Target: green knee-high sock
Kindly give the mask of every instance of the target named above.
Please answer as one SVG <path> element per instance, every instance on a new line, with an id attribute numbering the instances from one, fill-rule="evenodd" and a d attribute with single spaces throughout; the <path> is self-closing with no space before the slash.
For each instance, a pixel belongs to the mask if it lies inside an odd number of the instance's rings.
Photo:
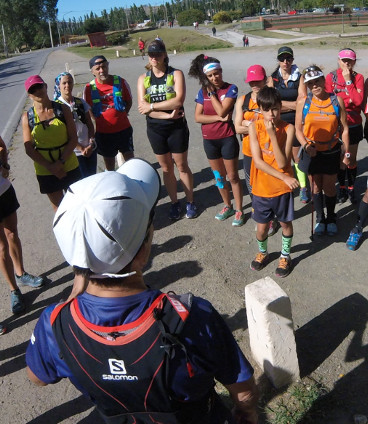
<path id="1" fill-rule="evenodd" d="M 286 235 L 282 234 L 282 245 L 281 256 L 286 257 L 290 255 L 291 245 L 292 243 L 293 235 L 289 236 L 284 236 Z"/>
<path id="2" fill-rule="evenodd" d="M 268 236 L 265 240 L 261 241 L 257 239 L 258 247 L 260 252 L 263 253 L 267 253 L 268 238 Z"/>
<path id="3" fill-rule="evenodd" d="M 298 164 L 295 163 L 294 165 L 296 173 L 297 178 L 300 184 L 301 189 L 302 188 L 305 188 L 307 185 L 307 176 L 304 172 L 299 169 Z"/>

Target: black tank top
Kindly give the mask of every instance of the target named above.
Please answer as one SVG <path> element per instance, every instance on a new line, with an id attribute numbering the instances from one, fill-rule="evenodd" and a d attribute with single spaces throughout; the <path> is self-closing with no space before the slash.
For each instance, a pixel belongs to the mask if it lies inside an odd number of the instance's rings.
<path id="1" fill-rule="evenodd" d="M 279 68 L 271 75 L 273 80 L 274 86 L 279 92 L 281 96 L 281 100 L 290 101 L 296 101 L 298 95 L 298 91 L 301 74 L 296 81 L 291 81 L 293 80 L 288 81 L 286 86 L 281 74 L 280 76 Z M 281 119 L 288 123 L 295 124 L 295 117 L 296 111 L 292 111 L 290 112 L 285 112 L 281 114 Z"/>

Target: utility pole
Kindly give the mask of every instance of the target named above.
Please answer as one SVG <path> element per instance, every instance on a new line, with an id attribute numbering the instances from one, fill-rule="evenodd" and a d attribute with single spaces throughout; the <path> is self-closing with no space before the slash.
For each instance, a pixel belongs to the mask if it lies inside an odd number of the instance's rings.
<path id="1" fill-rule="evenodd" d="M 49 27 L 50 37 L 51 43 L 51 47 L 54 48 L 52 33 L 51 26 L 51 22 L 49 18 Z"/>
<path id="2" fill-rule="evenodd" d="M 3 42 L 4 46 L 4 53 L 7 58 L 8 58 L 8 51 L 6 42 L 5 33 L 4 26 L 2 23 Z"/>

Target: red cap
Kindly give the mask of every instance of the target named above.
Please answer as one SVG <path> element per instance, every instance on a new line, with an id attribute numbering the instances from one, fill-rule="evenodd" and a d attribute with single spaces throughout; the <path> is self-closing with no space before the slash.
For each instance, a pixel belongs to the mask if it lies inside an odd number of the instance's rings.
<path id="1" fill-rule="evenodd" d="M 261 81 L 265 79 L 266 77 L 266 72 L 264 68 L 260 65 L 253 65 L 249 67 L 247 71 L 247 77 L 245 81 L 247 83 L 254 81 Z"/>
<path id="2" fill-rule="evenodd" d="M 27 79 L 24 84 L 25 86 L 26 91 L 28 92 L 30 88 L 34 85 L 39 84 L 43 84 L 45 83 L 43 79 L 38 75 L 34 75 L 27 78 Z"/>

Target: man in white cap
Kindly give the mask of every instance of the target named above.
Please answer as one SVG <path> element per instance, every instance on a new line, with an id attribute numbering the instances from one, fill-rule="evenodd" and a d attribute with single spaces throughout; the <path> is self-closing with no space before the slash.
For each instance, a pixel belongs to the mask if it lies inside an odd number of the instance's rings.
<path id="1" fill-rule="evenodd" d="M 62 378 L 69 378 L 78 389 L 92 400 L 106 423 L 113 424 L 133 423 L 192 424 L 258 423 L 256 410 L 257 394 L 252 368 L 240 350 L 225 322 L 209 302 L 189 294 L 181 296 L 166 294 L 145 286 L 142 271 L 149 257 L 153 233 L 152 219 L 160 188 L 160 178 L 150 164 L 140 159 L 130 159 L 116 172 L 106 172 L 91 176 L 71 185 L 56 213 L 54 221 L 54 233 L 65 258 L 74 268 L 76 274 L 85 276 L 88 281 L 86 291 L 70 301 L 48 307 L 38 321 L 26 354 L 28 376 L 33 383 L 42 386 L 58 382 Z M 223 383 L 230 393 L 235 405 L 232 415 L 214 392 L 214 379 Z"/>

